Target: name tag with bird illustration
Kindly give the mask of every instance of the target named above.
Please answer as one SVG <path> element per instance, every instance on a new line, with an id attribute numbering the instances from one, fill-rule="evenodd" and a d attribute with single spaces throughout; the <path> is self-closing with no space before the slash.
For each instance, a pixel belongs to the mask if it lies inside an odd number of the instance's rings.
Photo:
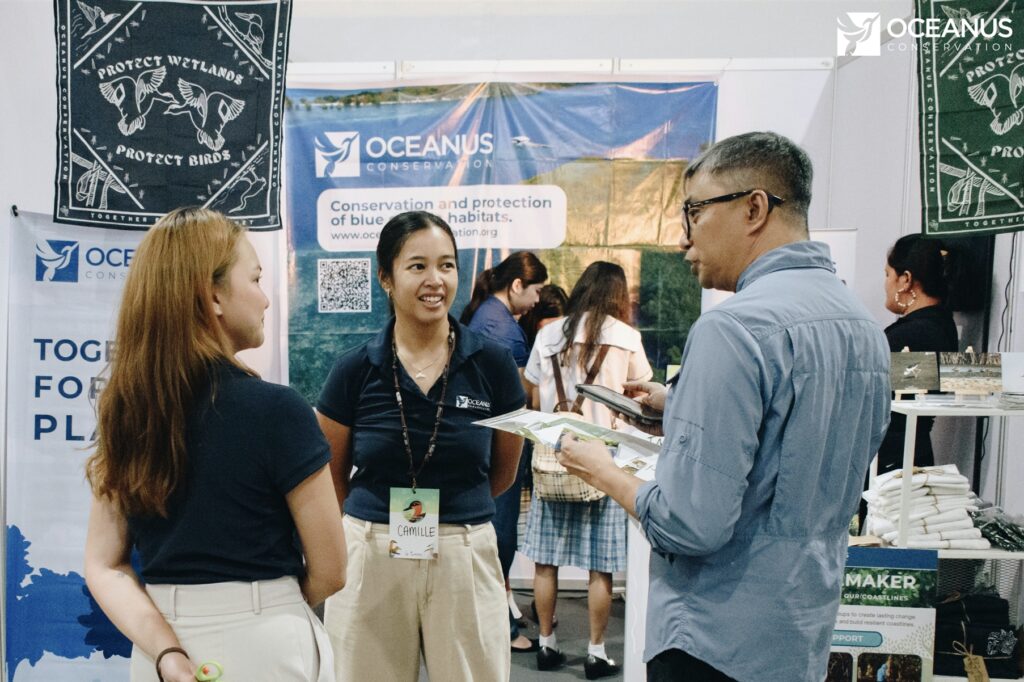
<path id="1" fill-rule="evenodd" d="M 436 559 L 438 555 L 439 499 L 439 490 L 427 488 L 390 488 L 389 521 L 389 554 L 391 558 L 416 559 Z"/>

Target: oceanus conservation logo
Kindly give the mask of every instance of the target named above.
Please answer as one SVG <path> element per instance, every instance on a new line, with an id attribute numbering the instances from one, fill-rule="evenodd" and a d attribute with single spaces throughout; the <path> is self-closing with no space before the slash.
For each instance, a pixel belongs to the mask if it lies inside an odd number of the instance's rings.
<path id="1" fill-rule="evenodd" d="M 360 173 L 360 137 L 359 132 L 345 131 L 347 132 L 326 132 L 314 138 L 316 177 L 358 177 Z"/>
<path id="2" fill-rule="evenodd" d="M 77 241 L 57 240 L 44 240 L 36 242 L 36 270 L 35 281 L 40 282 L 78 282 L 79 276 L 79 262 L 78 249 L 79 245 Z"/>
<path id="3" fill-rule="evenodd" d="M 880 56 L 881 44 L 880 38 L 881 32 L 881 18 L 879 12 L 846 12 L 844 16 L 837 17 L 837 56 Z"/>
<path id="4" fill-rule="evenodd" d="M 1000 16 L 995 13 L 978 12 L 973 14 L 967 9 L 940 5 L 945 18 L 935 17 L 906 19 L 901 17 L 894 18 L 883 24 L 881 15 L 877 12 L 847 12 L 837 17 L 837 56 L 879 56 L 881 52 L 881 36 L 884 29 L 888 39 L 907 36 L 917 39 L 952 41 L 990 41 L 997 38 L 1005 39 L 1013 36 L 1012 19 L 1008 16 Z"/>

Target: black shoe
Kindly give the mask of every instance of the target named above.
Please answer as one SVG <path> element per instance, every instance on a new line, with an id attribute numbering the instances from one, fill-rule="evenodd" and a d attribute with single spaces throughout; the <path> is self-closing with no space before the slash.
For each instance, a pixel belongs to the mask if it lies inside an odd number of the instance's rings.
<path id="1" fill-rule="evenodd" d="M 538 639 L 528 638 L 530 642 L 529 647 L 524 648 L 510 647 L 512 653 L 523 653 L 536 652 L 540 649 Z"/>
<path id="2" fill-rule="evenodd" d="M 535 600 L 532 600 L 531 603 L 532 619 L 535 623 L 539 624 L 539 618 L 537 612 Z M 557 616 L 552 616 L 552 629 L 557 628 L 558 624 Z"/>
<path id="3" fill-rule="evenodd" d="M 592 680 L 614 675 L 621 673 L 621 666 L 617 664 L 611 659 L 606 660 L 589 654 L 584 663 L 584 669 L 585 675 L 588 680 Z"/>
<path id="4" fill-rule="evenodd" d="M 549 671 L 560 667 L 565 663 L 566 657 L 560 650 L 545 646 L 541 646 L 536 654 L 538 670 L 543 671 Z"/>

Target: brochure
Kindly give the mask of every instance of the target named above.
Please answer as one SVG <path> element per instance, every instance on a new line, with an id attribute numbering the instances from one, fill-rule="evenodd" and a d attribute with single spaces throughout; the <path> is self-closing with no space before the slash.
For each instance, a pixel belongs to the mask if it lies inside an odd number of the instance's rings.
<path id="1" fill-rule="evenodd" d="M 649 435 L 634 429 L 628 431 L 610 429 L 593 424 L 573 415 L 535 411 L 524 408 L 474 423 L 485 427 L 517 434 L 527 439 L 556 449 L 563 433 L 571 433 L 582 439 L 590 440 L 600 439 L 610 447 L 616 464 L 624 470 L 644 480 L 653 479 L 662 438 Z"/>

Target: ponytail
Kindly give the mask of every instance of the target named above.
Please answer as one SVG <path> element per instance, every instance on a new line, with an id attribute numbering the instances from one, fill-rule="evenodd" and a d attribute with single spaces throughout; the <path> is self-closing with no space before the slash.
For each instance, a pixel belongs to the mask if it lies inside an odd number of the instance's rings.
<path id="1" fill-rule="evenodd" d="M 493 268 L 482 271 L 475 280 L 470 302 L 463 311 L 459 321 L 463 324 L 468 324 L 481 304 L 498 291 L 507 291 L 516 279 L 521 280 L 523 287 L 544 282 L 548 279 L 547 269 L 537 256 L 528 251 L 519 251 L 511 254 L 498 265 Z"/>
<path id="2" fill-rule="evenodd" d="M 938 299 L 951 310 L 958 311 L 978 310 L 984 307 L 984 298 L 987 294 L 977 280 L 980 270 L 978 260 L 966 244 L 935 239 L 927 239 L 918 234 L 911 234 L 898 239 L 888 253 L 887 263 L 898 274 L 908 271 L 921 286 L 924 293 Z"/>
<path id="3" fill-rule="evenodd" d="M 459 319 L 460 324 L 468 325 L 476 311 L 484 301 L 485 301 L 493 294 L 494 278 L 494 270 L 491 268 L 481 271 L 476 278 L 472 290 L 471 299 L 463 311 Z"/>

